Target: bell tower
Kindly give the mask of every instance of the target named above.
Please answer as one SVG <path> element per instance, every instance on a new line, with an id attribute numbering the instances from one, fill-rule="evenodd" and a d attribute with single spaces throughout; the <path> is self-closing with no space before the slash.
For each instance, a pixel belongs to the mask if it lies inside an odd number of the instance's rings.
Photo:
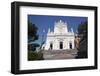
<path id="1" fill-rule="evenodd" d="M 57 21 L 59 22 L 55 22 L 55 26 L 54 31 L 55 34 L 60 34 L 67 33 L 68 32 L 67 23 L 62 21 L 62 20 Z"/>

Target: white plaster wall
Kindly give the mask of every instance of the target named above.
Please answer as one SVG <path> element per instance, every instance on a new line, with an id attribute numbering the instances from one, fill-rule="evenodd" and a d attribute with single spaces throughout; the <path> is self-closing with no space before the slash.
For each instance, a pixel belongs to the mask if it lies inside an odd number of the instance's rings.
<path id="1" fill-rule="evenodd" d="M 59 48 L 59 43 L 62 42 L 63 42 L 63 50 L 66 49 L 70 49 L 69 44 L 71 41 L 72 45 L 72 49 L 74 49 L 74 35 L 72 36 L 50 36 L 50 34 L 47 38 L 45 48 L 45 50 L 48 50 L 50 47 L 50 43 L 54 44 L 53 45 L 53 50 L 62 50 L 60 49 Z"/>

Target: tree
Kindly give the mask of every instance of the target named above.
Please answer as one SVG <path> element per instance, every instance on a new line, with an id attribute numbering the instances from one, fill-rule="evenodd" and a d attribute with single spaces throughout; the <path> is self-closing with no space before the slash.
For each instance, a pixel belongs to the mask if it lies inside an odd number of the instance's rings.
<path id="1" fill-rule="evenodd" d="M 38 29 L 35 24 L 32 24 L 32 23 L 28 21 L 28 43 L 31 43 L 29 42 L 34 41 L 38 39 L 37 31 Z"/>
<path id="2" fill-rule="evenodd" d="M 37 43 L 32 43 L 34 44 L 28 44 L 28 50 L 33 51 L 35 51 L 37 46 L 38 47 L 41 46 Z"/>
<path id="3" fill-rule="evenodd" d="M 84 38 L 88 37 L 87 36 L 87 22 L 85 22 L 81 23 L 78 27 L 78 35 L 82 36 Z"/>
<path id="4" fill-rule="evenodd" d="M 38 29 L 35 24 L 32 24 L 32 23 L 28 21 L 28 50 L 29 50 L 33 51 L 31 50 L 35 51 L 36 47 L 38 47 L 40 45 L 36 43 L 32 43 L 31 45 L 31 42 L 33 42 L 38 39 L 37 29 L 38 31 Z"/>
<path id="5" fill-rule="evenodd" d="M 41 53 L 39 53 L 33 52 L 37 49 L 35 48 L 41 46 L 39 44 L 34 41 L 39 39 L 37 38 L 39 37 L 37 33 L 38 29 L 35 24 L 32 24 L 32 23 L 28 21 L 28 59 L 29 61 L 34 60 L 41 60 L 42 59 L 43 61 L 43 54 Z M 32 43 L 31 44 L 31 42 L 32 42 Z"/>
<path id="6" fill-rule="evenodd" d="M 79 49 L 78 53 L 78 56 L 75 58 L 87 58 L 87 32 L 88 34 L 87 29 L 87 22 L 85 22 L 81 23 L 78 27 L 78 34 L 80 38 L 79 47 L 78 51 Z"/>

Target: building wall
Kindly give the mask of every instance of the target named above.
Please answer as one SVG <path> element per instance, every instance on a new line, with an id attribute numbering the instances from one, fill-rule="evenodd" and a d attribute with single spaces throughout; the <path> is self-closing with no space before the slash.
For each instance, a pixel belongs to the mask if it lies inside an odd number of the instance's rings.
<path id="1" fill-rule="evenodd" d="M 72 36 L 60 36 L 62 35 L 57 36 L 53 35 L 54 36 L 48 36 L 46 42 L 45 46 L 45 50 L 47 50 L 51 49 L 50 46 L 50 44 L 53 44 L 53 49 L 51 50 L 61 50 L 70 49 L 70 42 L 72 45 L 72 49 L 74 49 L 74 35 Z M 60 42 L 63 42 L 63 49 L 60 49 Z"/>
<path id="2" fill-rule="evenodd" d="M 60 20 L 56 22 L 55 23 L 54 28 L 54 32 L 50 31 L 50 28 L 48 29 L 47 38 L 45 46 L 45 50 L 51 49 L 54 50 L 60 50 L 71 49 L 69 48 L 74 49 L 74 36 L 75 38 L 74 33 L 72 27 L 70 32 L 69 33 L 68 29 L 67 25 L 68 27 L 67 23 L 61 20 Z M 52 44 L 52 48 L 51 46 Z"/>

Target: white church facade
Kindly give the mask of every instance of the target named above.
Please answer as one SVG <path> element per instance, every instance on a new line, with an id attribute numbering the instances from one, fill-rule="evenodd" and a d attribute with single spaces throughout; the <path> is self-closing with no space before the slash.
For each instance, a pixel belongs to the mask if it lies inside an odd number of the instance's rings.
<path id="1" fill-rule="evenodd" d="M 50 50 L 48 49 L 53 50 L 60 50 L 73 49 L 75 48 L 74 39 L 75 41 L 75 35 L 72 28 L 71 28 L 69 32 L 68 28 L 68 24 L 65 22 L 61 20 L 60 20 L 56 22 L 55 22 L 54 26 L 54 30 L 52 32 L 49 27 L 47 35 L 44 49 L 46 50 Z"/>

